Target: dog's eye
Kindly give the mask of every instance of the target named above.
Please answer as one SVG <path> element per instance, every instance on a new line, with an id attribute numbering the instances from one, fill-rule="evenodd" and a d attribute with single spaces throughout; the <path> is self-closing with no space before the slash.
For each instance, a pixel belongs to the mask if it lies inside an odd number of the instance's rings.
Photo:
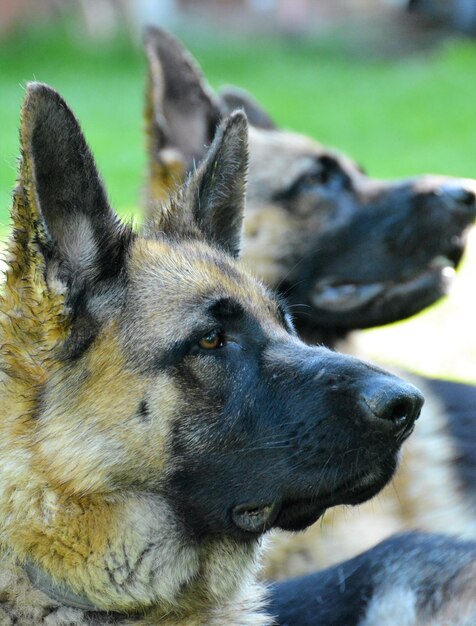
<path id="1" fill-rule="evenodd" d="M 328 170 L 323 169 L 317 171 L 305 173 L 299 180 L 299 186 L 302 190 L 302 188 L 313 187 L 317 185 L 324 185 L 329 182 L 330 174 Z"/>
<path id="2" fill-rule="evenodd" d="M 206 335 L 200 339 L 198 343 L 199 347 L 205 350 L 214 350 L 220 348 L 224 346 L 226 342 L 223 334 L 219 331 L 215 330 Z"/>

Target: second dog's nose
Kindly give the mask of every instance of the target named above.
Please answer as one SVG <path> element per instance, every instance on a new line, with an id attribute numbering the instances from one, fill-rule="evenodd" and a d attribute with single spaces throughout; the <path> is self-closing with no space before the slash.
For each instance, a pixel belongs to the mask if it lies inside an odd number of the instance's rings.
<path id="1" fill-rule="evenodd" d="M 467 185 L 454 182 L 447 182 L 440 186 L 440 193 L 456 204 L 459 208 L 469 212 L 474 217 L 476 217 L 476 190 Z"/>
<path id="2" fill-rule="evenodd" d="M 373 378 L 368 381 L 362 392 L 361 397 L 364 406 L 366 418 L 377 428 L 388 430 L 394 430 L 396 435 L 410 430 L 420 413 L 424 400 L 423 396 L 417 388 L 404 381 L 394 377 L 382 375 L 377 378 Z"/>

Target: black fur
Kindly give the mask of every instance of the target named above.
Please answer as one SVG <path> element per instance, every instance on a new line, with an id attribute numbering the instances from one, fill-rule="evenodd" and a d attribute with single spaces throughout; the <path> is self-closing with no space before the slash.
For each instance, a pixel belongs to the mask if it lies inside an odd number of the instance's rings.
<path id="1" fill-rule="evenodd" d="M 457 456 L 454 460 L 454 466 L 464 496 L 476 512 L 476 386 L 444 380 L 424 378 L 424 386 L 443 404 L 447 418 L 446 422 L 449 434 L 455 447 Z"/>
<path id="2" fill-rule="evenodd" d="M 160 71 L 164 76 L 164 89 L 157 92 L 157 84 L 150 76 L 149 94 L 151 113 L 154 118 L 154 135 L 170 145 L 176 146 L 184 154 L 188 170 L 202 158 L 205 146 L 212 142 L 217 125 L 222 117 L 216 100 L 204 81 L 200 80 L 195 61 L 178 43 L 176 39 L 165 32 L 154 28 L 150 28 L 146 31 L 145 44 L 150 66 L 154 68 L 157 63 L 157 54 L 161 56 Z M 161 32 L 161 38 L 157 37 L 157 32 Z M 182 97 L 187 93 L 187 98 Z"/>
<path id="3" fill-rule="evenodd" d="M 447 257 L 447 267 L 458 266 L 465 244 L 465 233 L 476 216 L 476 197 L 474 183 L 445 177 L 424 177 L 392 182 L 380 181 L 366 176 L 360 167 L 338 152 L 317 144 L 307 153 L 304 147 L 299 154 L 309 159 L 308 171 L 297 171 L 295 180 L 286 180 L 279 189 L 279 180 L 270 181 L 273 172 L 266 172 L 265 152 L 260 157 L 262 161 L 251 174 L 248 198 L 250 205 L 276 205 L 278 211 L 283 208 L 292 213 L 295 231 L 280 260 L 282 274 L 272 286 L 284 292 L 292 304 L 299 332 L 309 341 L 332 343 L 350 330 L 381 325 L 409 317 L 438 300 L 447 290 L 447 281 L 438 262 Z M 182 45 L 171 35 L 160 29 L 151 29 L 148 34 L 146 45 L 155 100 L 148 103 L 157 114 L 155 132 L 150 133 L 156 141 L 155 152 L 150 154 L 151 164 L 161 163 L 161 152 L 172 146 L 179 148 L 185 170 L 190 170 L 194 162 L 202 158 L 210 138 L 210 121 L 238 106 L 244 109 L 263 140 L 275 126 L 270 117 L 250 96 L 241 90 L 228 87 L 215 97 L 206 83 L 200 69 Z M 180 114 L 171 109 L 171 94 Z M 185 122 L 195 132 L 185 133 Z"/>
<path id="4" fill-rule="evenodd" d="M 63 281 L 66 286 L 66 303 L 70 311 L 72 331 L 63 348 L 63 359 L 77 360 L 94 340 L 101 325 L 101 306 L 91 306 L 92 299 L 101 300 L 103 305 L 118 292 L 121 275 L 124 282 L 124 270 L 127 254 L 134 236 L 131 229 L 121 224 L 109 204 L 92 155 L 86 143 L 78 122 L 69 108 L 57 93 L 46 85 L 35 83 L 29 85 L 24 114 L 24 148 L 36 191 L 35 198 L 43 228 L 39 226 L 35 237 L 44 255 L 46 275 Z"/>
<path id="5" fill-rule="evenodd" d="M 357 205 L 354 188 L 346 188 L 345 175 L 337 166 L 329 175 L 334 181 L 327 184 L 336 205 L 343 208 L 335 211 L 336 218 L 325 230 L 310 237 L 301 252 L 301 261 L 287 277 L 282 287 L 291 303 L 298 305 L 294 310 L 298 325 L 319 335 L 321 329 L 345 330 L 373 326 L 398 320 L 413 315 L 432 303 L 435 298 L 435 289 L 442 290 L 442 279 L 436 271 L 424 278 L 423 271 L 429 269 L 432 259 L 446 255 L 456 267 L 461 258 L 463 243 L 459 236 L 474 218 L 475 206 L 463 207 L 442 189 L 439 195 L 433 190 L 417 193 L 413 190 L 413 181 L 390 188 L 356 210 L 348 209 Z M 338 309 L 319 295 L 320 285 L 324 295 L 329 285 L 344 285 L 361 290 L 362 295 L 355 305 Z M 412 289 L 409 281 L 418 277 L 420 272 L 421 277 Z M 288 206 L 292 201 L 288 197 L 281 201 Z M 370 293 L 367 300 L 365 289 Z"/>
<path id="6" fill-rule="evenodd" d="M 146 400 L 142 400 L 139 406 L 138 412 L 138 416 L 143 420 L 148 420 L 150 416 L 150 413 L 148 404 Z"/>
<path id="7" fill-rule="evenodd" d="M 115 277 L 121 269 L 123 260 L 131 235 L 124 227 L 120 226 L 116 216 L 110 207 L 91 153 L 85 141 L 76 118 L 61 98 L 46 85 L 34 84 L 29 86 L 29 100 L 26 110 L 26 123 L 30 133 L 30 151 L 39 204 L 46 231 L 50 238 L 47 243 L 49 256 L 58 260 L 61 266 L 61 275 L 66 277 L 69 283 L 77 283 L 78 287 L 73 290 L 76 298 L 79 290 L 84 287 L 86 273 L 90 283 Z M 90 229 L 95 247 L 94 258 L 83 258 L 77 230 L 82 220 Z"/>
<path id="8" fill-rule="evenodd" d="M 289 345 L 286 340 L 270 341 L 261 329 L 259 321 L 248 314 L 222 324 L 221 331 L 230 340 L 219 350 L 193 352 L 174 368 L 186 396 L 194 398 L 193 420 L 186 416 L 176 422 L 171 442 L 174 469 L 168 476 L 167 486 L 173 506 L 187 512 L 186 520 L 189 530 L 197 536 L 220 532 L 240 534 L 230 517 L 230 505 L 248 504 L 251 508 L 278 502 L 280 510 L 272 525 L 291 530 L 302 529 L 317 519 L 327 507 L 344 502 L 355 504 L 373 496 L 389 480 L 396 467 L 396 454 L 401 441 L 391 416 L 382 418 L 366 411 L 370 405 L 382 416 L 373 399 L 383 393 L 386 403 L 412 393 L 405 387 L 400 388 L 379 370 L 322 349 L 309 348 L 301 344 Z M 419 411 L 405 405 L 411 423 Z M 362 479 L 370 473 L 374 476 L 368 483 Z"/>
<path id="9" fill-rule="evenodd" d="M 169 346 L 171 336 L 181 336 L 183 314 L 197 339 L 209 322 L 218 323 L 224 339 L 219 349 L 205 349 L 201 344 L 181 353 L 179 361 L 163 366 L 170 370 L 165 393 L 159 390 L 153 413 L 159 415 L 150 445 L 143 452 L 155 460 L 142 466 L 135 450 L 131 457 L 123 447 L 121 416 L 111 423 L 120 452 L 116 466 L 110 453 L 103 483 L 93 484 L 87 506 L 70 507 L 63 497 L 55 499 L 70 520 L 94 520 L 84 526 L 94 533 L 95 510 L 103 511 L 101 498 L 111 487 L 135 509 L 121 532 L 151 532 L 131 566 L 126 541 L 119 537 L 118 549 L 106 539 L 92 565 L 105 575 L 96 589 L 86 570 L 90 569 L 91 539 L 86 532 L 86 558 L 76 561 L 84 576 L 73 581 L 79 592 L 83 586 L 90 607 L 89 595 L 99 598 L 101 607 L 147 610 L 152 602 L 156 619 L 161 620 L 161 593 L 153 591 L 157 563 L 161 569 L 160 553 L 147 571 L 135 578 L 134 567 L 141 568 L 152 545 L 159 552 L 164 544 L 167 558 L 173 559 L 175 542 L 181 555 L 187 537 L 177 537 L 183 525 L 195 538 L 211 541 L 225 537 L 255 542 L 271 526 L 294 530 L 312 524 L 326 508 L 341 503 L 355 504 L 372 496 L 392 477 L 401 443 L 409 433 L 422 405 L 422 395 L 410 385 L 358 359 L 307 346 L 283 327 L 283 312 L 272 295 L 234 268 L 233 260 L 223 252 L 236 253 L 246 162 L 246 117 L 237 113 L 224 122 L 211 149 L 211 156 L 184 192 L 183 221 L 197 222 L 191 226 L 202 235 L 199 244 L 178 228 L 173 242 L 162 247 L 143 243 L 130 251 L 136 266 L 119 259 L 111 251 L 112 263 L 103 271 L 105 251 L 123 231 L 107 202 L 93 162 L 76 121 L 56 92 L 42 85 L 28 87 L 24 122 L 25 153 L 21 174 L 27 163 L 35 177 L 30 192 L 38 193 L 29 208 L 35 218 L 36 203 L 48 237 L 42 242 L 48 279 L 63 279 L 72 308 L 73 334 L 78 339 L 88 337 L 82 326 L 92 314 L 97 325 L 107 319 L 113 342 L 107 343 L 113 355 L 116 345 L 130 368 L 140 365 L 159 345 Z M 110 417 L 107 386 L 99 404 L 97 395 L 99 387 L 85 389 L 83 385 L 93 375 L 87 361 L 47 372 L 42 401 L 35 406 L 46 413 L 37 416 L 46 428 L 43 453 L 54 477 L 57 470 L 74 476 L 80 465 L 65 452 L 56 468 L 55 448 L 50 445 L 59 432 L 49 430 L 60 419 L 85 417 L 84 429 L 79 427 L 61 442 L 75 455 L 79 436 L 104 443 L 104 417 Z M 207 613 L 207 604 L 219 601 L 209 592 L 206 571 L 209 563 L 197 563 L 193 574 L 184 574 L 178 596 L 163 602 L 168 616 L 171 606 L 180 609 L 181 592 L 194 603 L 194 587 L 198 590 L 197 607 Z M 48 570 L 60 572 L 57 588 L 65 584 L 64 603 L 71 573 L 60 565 L 83 543 L 66 530 L 61 540 L 61 523 L 37 527 L 38 537 L 59 533 L 60 550 L 48 560 Z M 22 533 L 21 527 L 13 531 L 13 550 L 41 562 L 41 547 L 17 539 Z M 149 417 L 148 403 L 139 389 L 131 411 L 142 418 Z M 260 525 L 251 526 L 246 517 L 263 508 L 272 512 Z M 137 524 L 135 514 L 144 512 L 144 519 L 159 510 L 158 524 Z M 144 424 L 125 438 L 149 443 Z M 143 382 L 150 399 L 161 383 L 152 377 Z M 234 271 L 243 285 L 237 283 L 225 299 L 227 281 Z M 58 487 L 40 472 L 36 478 L 46 491 Z M 85 492 L 73 484 L 70 496 L 73 505 Z M 161 289 L 161 272 L 168 275 L 171 294 Z M 163 415 L 160 398 L 175 403 Z M 113 571 L 127 571 L 120 584 Z M 219 275 L 222 265 L 231 267 L 226 276 Z M 224 214 L 228 208 L 234 212 L 228 224 Z M 147 596 L 147 572 L 150 577 L 151 595 Z M 127 353 L 130 344 L 137 347 L 138 353 Z M 33 440 L 38 441 L 42 433 L 34 429 Z M 163 519 L 160 512 L 164 499 L 167 505 Z M 98 459 L 87 460 L 95 470 Z M 231 580 L 231 594 L 239 580 Z M 162 326 L 155 316 L 164 313 Z M 136 579 L 142 588 L 136 597 Z M 174 244 L 183 245 L 181 251 L 173 250 Z M 139 498 L 132 492 L 140 486 Z M 202 272 L 200 263 L 210 265 Z"/>

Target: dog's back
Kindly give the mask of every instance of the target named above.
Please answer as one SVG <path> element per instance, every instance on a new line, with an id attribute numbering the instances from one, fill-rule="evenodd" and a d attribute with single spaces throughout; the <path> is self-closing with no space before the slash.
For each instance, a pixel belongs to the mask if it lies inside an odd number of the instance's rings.
<path id="1" fill-rule="evenodd" d="M 419 533 L 397 535 L 349 561 L 342 563 L 322 572 L 272 585 L 269 607 L 271 613 L 278 617 L 277 621 L 280 626 L 314 626 L 319 623 L 338 626 L 472 626 L 476 621 L 476 545 L 471 542 L 460 541 L 440 535 L 427 535 Z"/>

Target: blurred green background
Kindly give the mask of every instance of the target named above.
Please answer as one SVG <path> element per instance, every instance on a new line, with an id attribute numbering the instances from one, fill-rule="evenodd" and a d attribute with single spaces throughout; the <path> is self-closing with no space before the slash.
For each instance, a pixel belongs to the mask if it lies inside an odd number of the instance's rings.
<path id="1" fill-rule="evenodd" d="M 476 41 L 449 36 L 418 49 L 407 50 L 405 46 L 388 49 L 385 31 L 368 44 L 346 28 L 301 38 L 226 32 L 190 26 L 178 33 L 199 62 L 213 87 L 232 82 L 248 89 L 269 110 L 280 125 L 306 134 L 348 153 L 376 177 L 399 177 L 428 172 L 476 178 Z M 114 207 L 124 215 L 136 214 L 140 199 L 145 167 L 143 131 L 143 97 L 145 86 L 145 64 L 139 44 L 123 31 L 104 41 L 83 37 L 68 19 L 24 28 L 0 39 L 0 233 L 6 233 L 11 191 L 15 182 L 20 108 L 26 82 L 32 80 L 47 82 L 61 92 L 78 116 L 104 178 Z M 476 381 L 476 341 L 473 333 L 475 308 L 473 297 L 476 259 L 470 256 L 452 301 L 439 305 L 410 323 L 367 334 L 360 339 L 372 354 L 428 373 Z"/>

